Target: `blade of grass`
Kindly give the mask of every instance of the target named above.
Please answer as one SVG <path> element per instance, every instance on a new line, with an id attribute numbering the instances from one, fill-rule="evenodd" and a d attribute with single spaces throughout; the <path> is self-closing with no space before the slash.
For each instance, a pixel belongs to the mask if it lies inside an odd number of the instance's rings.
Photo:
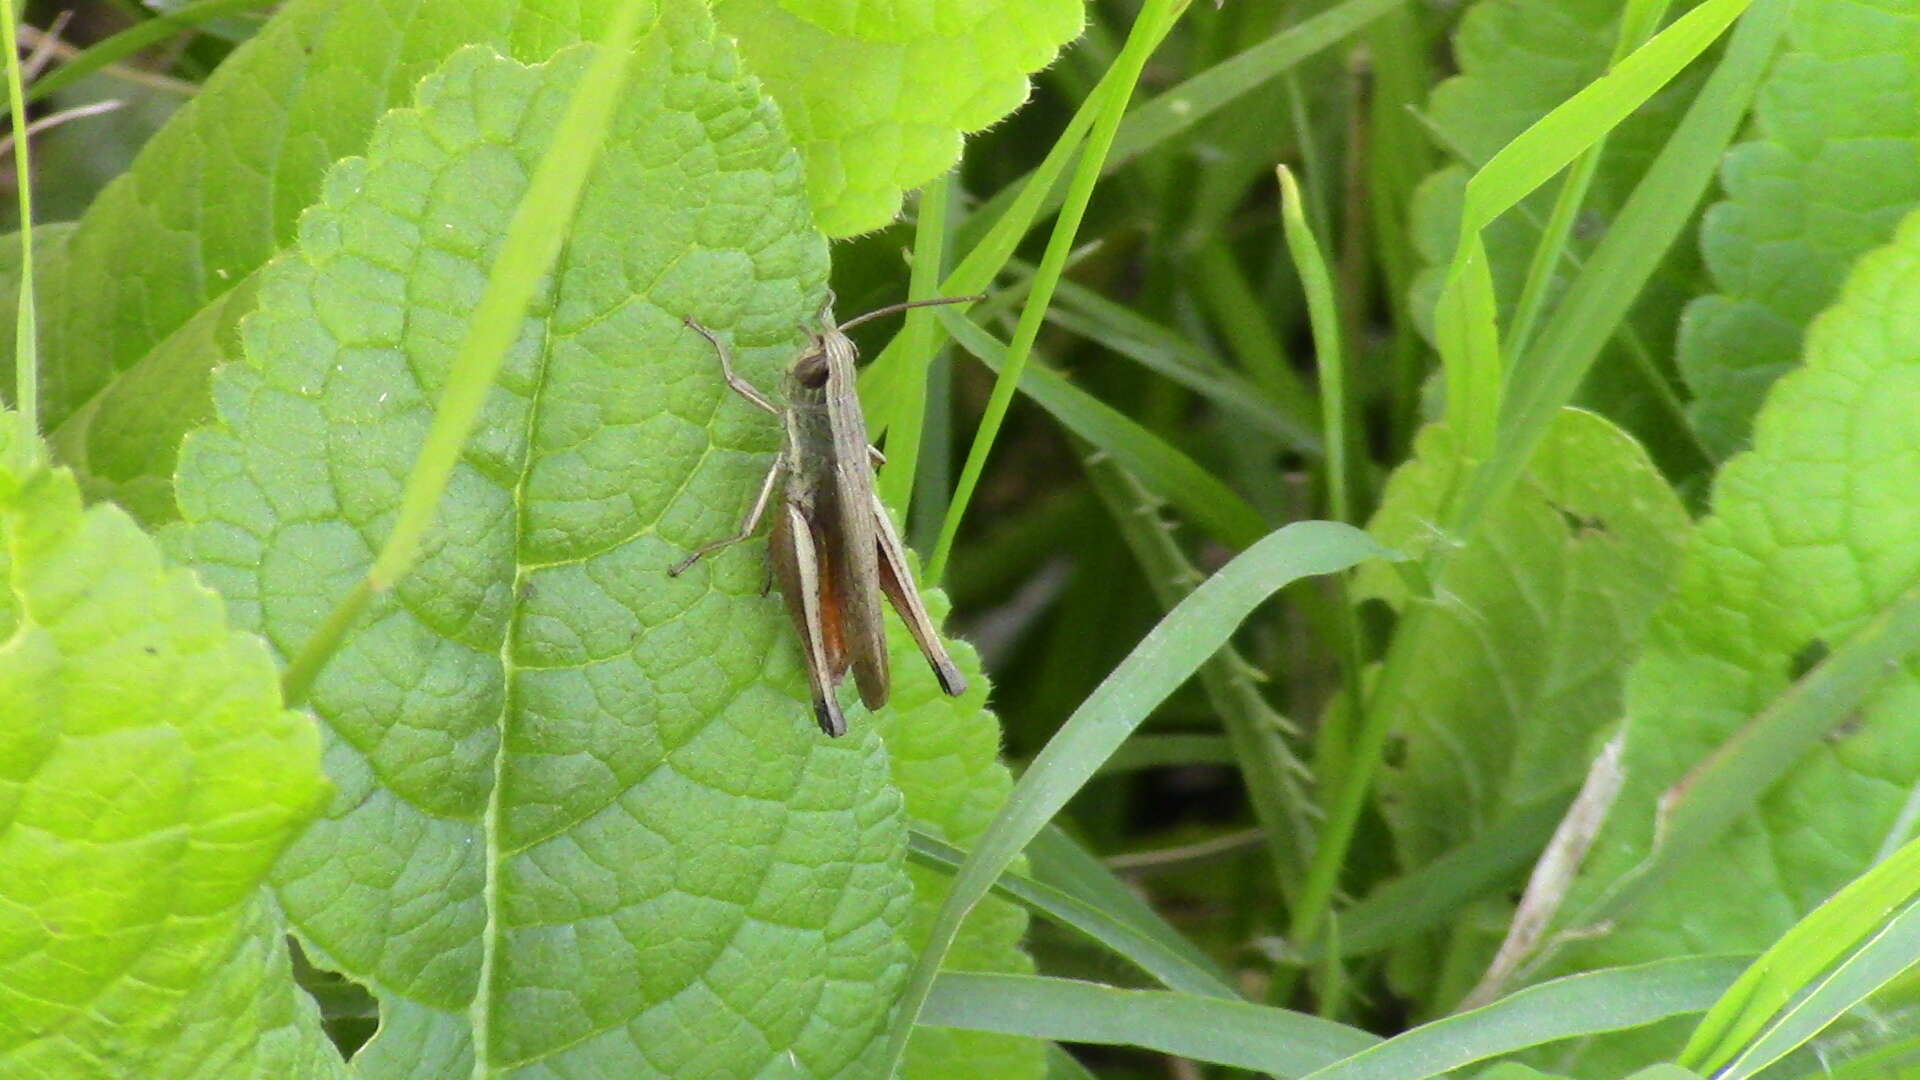
<path id="1" fill-rule="evenodd" d="M 1809 993 L 1760 1034 L 1740 1056 L 1715 1075 L 1716 1080 L 1748 1080 L 1809 1041 L 1920 962 L 1920 901 L 1913 901 L 1893 916 L 1878 933 L 1840 963 L 1838 968 L 1813 986 Z"/>
<path id="2" fill-rule="evenodd" d="M 1150 54 L 1180 11 L 1173 0 L 1146 0 L 1113 67 L 1127 92 L 1114 92 L 1104 100 L 1067 189 L 1066 198 L 1042 256 L 1001 369 L 975 433 L 926 574 L 935 583 L 941 579 L 961 522 L 964 518 L 1040 330 L 1055 287 L 1073 249 L 1078 230 L 1130 96 Z"/>
<path id="3" fill-rule="evenodd" d="M 1706 0 L 1503 147 L 1467 184 L 1455 253 L 1450 261 L 1435 309 L 1435 334 L 1446 381 L 1449 417 L 1470 459 L 1480 461 L 1493 450 L 1506 375 L 1497 322 L 1497 302 L 1482 232 L 1497 218 L 1540 187 L 1619 124 L 1717 40 L 1753 0 Z"/>
<path id="4" fill-rule="evenodd" d="M 1299 892 L 1307 861 L 1306 845 L 1315 812 L 1304 780 L 1308 771 L 1286 743 L 1284 734 L 1297 730 L 1267 702 L 1255 682 L 1263 677 L 1230 643 L 1201 667 L 1197 677 L 1209 703 L 1222 721 L 1264 844 L 1279 895 L 1290 902 Z M 1105 455 L 1083 455 L 1087 475 L 1162 608 L 1171 609 L 1203 579 L 1174 541 L 1153 497 L 1137 479 Z"/>
<path id="5" fill-rule="evenodd" d="M 1279 1078 L 1297 1077 L 1376 1043 L 1378 1038 L 1348 1026 L 1277 1008 L 1162 991 L 1127 990 L 1084 981 L 1026 975 L 942 973 L 927 1001 L 926 1025 L 998 1032 L 1073 1042 L 1142 1047 L 1182 1057 L 1258 1071 Z"/>
<path id="6" fill-rule="evenodd" d="M 37 102 L 133 54 L 207 21 L 234 13 L 269 6 L 277 0 L 199 0 L 173 11 L 148 18 L 87 48 L 36 82 L 29 92 L 28 102 Z"/>
<path id="7" fill-rule="evenodd" d="M 1076 283 L 1062 279 L 1047 320 L 1054 325 L 1092 341 L 1200 395 L 1221 412 L 1277 438 L 1301 454 L 1317 458 L 1323 451 L 1312 409 L 1284 404 L 1250 379 L 1215 363 L 1202 365 L 1189 358 L 1205 357 L 1205 350 L 1175 332 Z"/>
<path id="8" fill-rule="evenodd" d="M 1516 365 L 1501 422 L 1500 447 L 1488 464 L 1477 471 L 1444 523 L 1449 534 L 1469 535 L 1480 517 L 1521 474 L 1556 412 L 1572 398 L 1598 354 L 1619 327 L 1644 286 L 1686 226 L 1713 179 L 1787 28 L 1790 5 L 1782 0 L 1756 0 L 1735 31 L 1719 64 L 1544 326 L 1537 346 Z"/>
<path id="9" fill-rule="evenodd" d="M 1673 1017 L 1705 1010 L 1737 976 L 1745 961 L 1736 957 L 1687 957 L 1578 974 L 1535 985 L 1481 1008 L 1429 1022 L 1309 1075 L 1308 1080 L 1424 1080 L 1489 1058 L 1569 1038 L 1635 1028 Z"/>
<path id="10" fill-rule="evenodd" d="M 640 0 L 624 0 L 614 13 L 516 209 L 456 355 L 426 440 L 405 484 L 395 524 L 365 578 L 333 610 L 283 673 L 282 690 L 290 708 L 303 702 L 314 681 L 371 601 L 403 577 L 412 567 L 450 477 L 512 343 L 520 333 L 525 314 L 567 239 L 569 223 L 610 126 L 647 5 Z"/>
<path id="11" fill-rule="evenodd" d="M 1147 934 L 1094 904 L 1026 876 L 1005 870 L 993 885 L 995 891 L 1062 927 L 1079 932 L 1131 963 L 1169 989 L 1202 996 L 1237 1000 L 1239 996 L 1217 970 L 1197 964 L 1184 952 L 1168 948 L 1156 936 Z M 909 858 L 920 864 L 952 874 L 963 865 L 968 853 L 917 828 L 909 831 Z"/>
<path id="12" fill-rule="evenodd" d="M 16 372 L 14 408 L 20 413 L 28 432 L 39 434 L 37 320 L 34 286 L 35 270 L 33 238 L 32 183 L 29 138 L 16 139 L 13 148 L 19 216 L 20 272 L 14 353 Z M 17 30 L 18 22 L 13 0 L 0 0 L 0 38 L 6 50 L 6 71 L 12 132 L 29 132 Z"/>
<path id="13" fill-rule="evenodd" d="M 1074 712 L 1016 783 L 999 813 L 980 836 L 935 918 L 902 993 L 890 1028 L 884 1076 L 894 1075 L 936 975 L 964 917 L 991 888 L 994 880 L 1153 710 L 1225 643 L 1244 618 L 1273 592 L 1299 577 L 1336 572 L 1367 558 L 1392 556 L 1363 532 L 1334 522 L 1300 522 L 1274 532 L 1235 558 L 1174 608 Z"/>
<path id="14" fill-rule="evenodd" d="M 1232 548 L 1242 548 L 1266 534 L 1269 525 L 1249 504 L 1188 456 L 1130 418 L 1078 388 L 1044 365 L 1033 365 L 1022 374 L 1018 388 L 1073 433 L 1110 454 L 1139 477 L 1153 493 L 1173 504 L 1211 535 Z M 1007 346 L 985 330 L 949 311 L 941 317 L 955 343 L 995 371 L 1005 373 Z"/>
<path id="15" fill-rule="evenodd" d="M 1736 30 L 1721 62 L 1543 330 L 1538 355 L 1521 366 L 1502 426 L 1499 452 L 1475 472 L 1442 528 L 1458 544 L 1469 540 L 1484 510 L 1495 504 L 1522 473 L 1557 410 L 1570 400 L 1587 370 L 1683 227 L 1712 179 L 1785 29 L 1789 9 L 1784 0 L 1758 0 Z M 1437 608 L 1429 603 L 1412 606 L 1392 642 L 1354 744 L 1355 767 L 1342 777 L 1316 852 L 1317 880 L 1310 878 L 1312 907 L 1301 912 L 1292 937 L 1294 947 L 1305 952 L 1331 898 L 1390 730 L 1390 719 L 1377 703 L 1398 700 Z M 1439 567 L 1426 567 L 1425 580 L 1436 580 Z M 1451 545 L 1434 545 L 1440 559 Z"/>
<path id="16" fill-rule="evenodd" d="M 1048 824 L 1024 849 L 1030 876 L 1132 927 L 1136 932 L 1158 942 L 1164 950 L 1186 957 L 1190 965 L 1219 974 L 1214 960 L 1168 922 L 1098 856 L 1057 825 Z"/>
<path id="17" fill-rule="evenodd" d="M 1696 1028 L 1677 1061 L 1697 1071 L 1726 1077 L 1751 1075 L 1797 1047 L 1920 958 L 1920 843 L 1913 843 L 1846 886 L 1794 926 L 1748 968 Z"/>
<path id="18" fill-rule="evenodd" d="M 930 307 L 908 309 L 899 337 L 904 377 L 896 385 L 894 419 L 887 442 L 890 468 L 880 472 L 876 481 L 880 495 L 902 521 L 908 520 L 928 406 L 928 375 L 938 346 L 934 336 L 935 325 Z M 916 209 L 915 243 L 911 263 L 909 300 L 916 301 L 934 298 L 944 271 L 950 173 L 931 180 L 920 192 Z"/>
<path id="19" fill-rule="evenodd" d="M 1584 204 L 1609 138 L 1605 134 L 1578 158 L 1558 193 L 1533 255 L 1515 310 L 1509 341 L 1512 355 L 1524 355 L 1530 342 L 1556 267 L 1566 253 L 1578 212 Z M 1616 64 L 1651 35 L 1663 17 L 1670 0 L 1630 0 L 1620 19 L 1610 64 Z"/>
<path id="20" fill-rule="evenodd" d="M 1263 42 L 1213 66 L 1133 109 L 1126 117 L 1107 156 L 1105 171 L 1110 173 L 1179 136 L 1249 92 L 1283 75 L 1301 62 L 1342 41 L 1389 12 L 1406 5 L 1410 0 L 1348 0 L 1310 18 L 1278 31 Z M 1003 202 L 1014 196 L 1003 194 L 984 204 L 961 230 L 963 241 L 970 244 L 1003 209 Z M 1037 211 L 1046 214 L 1061 205 L 1059 199 L 1049 197 Z"/>
<path id="21" fill-rule="evenodd" d="M 1541 801 L 1515 811 L 1506 821 L 1407 875 L 1382 884 L 1340 915 L 1338 950 L 1343 956 L 1358 956 L 1380 951 L 1452 922 L 1467 903 L 1521 882 L 1559 823 L 1571 799 L 1571 793 Z M 1317 941 L 1306 950 L 1303 959 L 1310 962 L 1323 953 Z"/>
<path id="22" fill-rule="evenodd" d="M 1024 179 L 1001 189 L 1005 201 L 991 218 L 976 210 L 967 222 L 991 221 L 976 238 L 967 240 L 968 252 L 943 282 L 940 293 L 954 297 L 986 292 L 1012 257 L 1016 247 L 1039 219 L 1040 210 L 1100 116 L 1106 114 L 1111 97 L 1131 95 L 1132 83 L 1124 83 L 1119 67 L 1111 67 L 1079 107 L 1039 166 Z M 893 406 L 900 396 L 896 386 L 903 377 L 904 350 L 891 342 L 868 365 L 860 377 L 860 392 L 871 438 L 876 438 L 891 426 Z M 1155 48 L 1171 27 L 1171 19 L 1159 29 L 1153 44 Z M 957 305 L 964 312 L 973 305 Z"/>
<path id="23" fill-rule="evenodd" d="M 1568 925 L 1588 925 L 1614 917 L 1663 880 L 1668 871 L 1695 858 L 1753 806 L 1757 800 L 1831 730 L 1846 722 L 1891 673 L 1920 650 L 1920 592 L 1917 588 L 1859 630 L 1664 794 L 1657 847 L 1642 866 Z"/>

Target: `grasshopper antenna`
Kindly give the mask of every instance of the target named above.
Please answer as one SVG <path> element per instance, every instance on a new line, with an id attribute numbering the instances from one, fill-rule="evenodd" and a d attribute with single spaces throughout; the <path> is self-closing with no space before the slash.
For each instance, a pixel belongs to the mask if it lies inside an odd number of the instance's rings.
<path id="1" fill-rule="evenodd" d="M 981 302 L 986 299 L 986 294 L 973 294 L 964 296 L 928 299 L 909 301 L 889 305 L 864 314 L 839 325 L 838 330 L 842 332 L 874 319 L 894 314 L 913 308 L 941 305 Z"/>

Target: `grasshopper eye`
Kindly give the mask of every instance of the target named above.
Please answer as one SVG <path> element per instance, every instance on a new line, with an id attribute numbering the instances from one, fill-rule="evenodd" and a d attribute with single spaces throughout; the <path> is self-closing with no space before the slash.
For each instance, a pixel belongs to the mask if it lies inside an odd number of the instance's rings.
<path id="1" fill-rule="evenodd" d="M 816 351 L 806 354 L 797 360 L 792 369 L 792 376 L 799 386 L 809 389 L 816 389 L 824 387 L 828 379 L 829 369 L 824 351 Z"/>

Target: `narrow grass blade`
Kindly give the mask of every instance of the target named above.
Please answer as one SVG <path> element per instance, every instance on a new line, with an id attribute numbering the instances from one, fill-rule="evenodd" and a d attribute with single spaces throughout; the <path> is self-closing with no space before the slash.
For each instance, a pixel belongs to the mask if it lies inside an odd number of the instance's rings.
<path id="1" fill-rule="evenodd" d="M 1468 534 L 1484 509 L 1494 504 L 1524 469 L 1557 410 L 1569 402 L 1597 356 L 1620 325 L 1646 283 L 1692 217 L 1744 117 L 1787 27 L 1790 5 L 1784 0 L 1757 0 L 1733 34 L 1725 54 L 1659 156 L 1639 184 L 1542 329 L 1537 347 L 1514 369 L 1501 422 L 1500 449 L 1472 481 L 1447 522 L 1454 534 Z"/>
<path id="2" fill-rule="evenodd" d="M 1240 997 L 1218 972 L 1196 964 L 1184 953 L 1169 948 L 1152 935 L 1141 932 L 1125 920 L 1085 900 L 1020 874 L 1005 870 L 995 882 L 994 891 L 1017 902 L 1059 926 L 1078 931 L 1134 965 L 1170 989 L 1195 995 L 1236 1000 Z M 968 853 L 916 827 L 909 833 L 909 855 L 914 861 L 952 874 L 963 865 Z"/>
<path id="3" fill-rule="evenodd" d="M 1126 91 L 1114 91 L 1104 100 L 1067 189 L 1066 197 L 1031 284 L 1029 295 L 1005 354 L 1006 360 L 982 414 L 928 566 L 927 577 L 936 583 L 940 580 L 959 530 L 1035 343 L 1054 289 L 1074 248 L 1075 239 L 1131 93 L 1148 58 L 1184 6 L 1176 7 L 1172 0 L 1145 0 L 1126 42 L 1113 67 Z"/>
<path id="4" fill-rule="evenodd" d="M 1303 455 L 1318 457 L 1324 451 L 1314 415 L 1288 407 L 1246 376 L 1217 364 L 1204 365 L 1193 361 L 1205 351 L 1172 330 L 1072 282 L 1063 279 L 1047 319 L 1056 326 L 1094 342 L 1195 393 L 1224 414 L 1276 438 Z"/>
<path id="5" fill-rule="evenodd" d="M 1200 667 L 1196 680 L 1225 727 L 1280 897 L 1289 902 L 1299 894 L 1309 856 L 1307 846 L 1316 813 L 1305 780 L 1309 772 L 1286 741 L 1286 734 L 1298 730 L 1272 707 L 1260 690 L 1261 675 L 1231 643 Z M 1083 453 L 1085 472 L 1141 570 L 1159 607 L 1170 610 L 1204 579 L 1170 534 L 1158 503 L 1142 484 L 1109 456 Z"/>
<path id="6" fill-rule="evenodd" d="M 1342 956 L 1357 956 L 1379 951 L 1450 923 L 1469 902 L 1520 882 L 1550 838 L 1571 800 L 1569 796 L 1539 801 L 1515 812 L 1503 823 L 1405 876 L 1388 881 L 1339 915 L 1337 949 Z M 1323 953 L 1320 941 L 1306 946 L 1304 956 L 1310 962 Z"/>
<path id="7" fill-rule="evenodd" d="M 1920 592 L 1917 588 L 1857 632 L 1667 792 L 1658 848 L 1632 878 L 1567 924 L 1586 926 L 1613 916 L 1658 885 L 1669 870 L 1692 859 L 1712 843 L 1831 730 L 1845 722 L 1900 664 L 1920 651 Z"/>
<path id="8" fill-rule="evenodd" d="M 941 964 L 966 914 L 988 893 L 1003 870 L 1159 704 L 1221 648 L 1244 618 L 1273 592 L 1300 577 L 1341 571 L 1369 558 L 1393 556 L 1358 529 L 1330 522 L 1301 522 L 1274 532 L 1228 563 L 1164 618 L 1068 719 L 1017 782 L 998 815 L 976 842 L 972 855 L 958 873 L 905 986 L 889 1034 L 886 1075 L 893 1075 Z"/>
<path id="9" fill-rule="evenodd" d="M 1469 455 L 1477 458 L 1492 451 L 1504 380 L 1493 283 L 1482 230 L 1584 153 L 1707 49 L 1753 0 L 1706 0 L 1516 138 L 1474 175 L 1467 185 L 1455 255 L 1449 265 L 1435 313 L 1436 338 L 1447 380 L 1449 417 L 1465 441 Z"/>
<path id="10" fill-rule="evenodd" d="M 1216 539 L 1234 548 L 1243 548 L 1267 532 L 1267 522 L 1253 507 L 1189 457 L 1136 422 L 1078 388 L 1045 366 L 1033 365 L 1022 372 L 1018 388 L 1072 432 L 1113 456 L 1157 495 L 1177 507 Z M 956 343 L 997 372 L 1005 370 L 1003 357 L 1008 346 L 968 320 L 949 310 L 940 316 Z"/>
<path id="11" fill-rule="evenodd" d="M 1330 47 L 1341 42 L 1389 12 L 1407 4 L 1409 0 L 1350 0 L 1275 33 L 1268 39 L 1196 75 L 1133 109 L 1123 122 L 1107 158 L 1106 171 L 1110 173 L 1192 129 L 1198 123 Z M 1003 198 L 996 197 L 976 212 L 975 220 L 992 220 L 1001 211 Z M 1060 206 L 1059 198 L 1049 197 L 1039 208 L 1042 214 Z M 962 230 L 963 240 L 978 235 L 978 227 L 970 221 Z"/>
<path id="12" fill-rule="evenodd" d="M 880 496 L 903 521 L 908 521 L 928 403 L 928 373 L 938 349 L 934 313 L 927 307 L 908 310 L 903 327 L 896 340 L 902 351 L 903 374 L 895 400 L 894 420 L 887 446 L 890 467 L 880 472 L 875 482 Z M 912 255 L 909 300 L 918 301 L 935 298 L 944 270 L 950 176 L 946 174 L 929 182 L 921 191 L 916 208 L 915 244 Z"/>
<path id="13" fill-rule="evenodd" d="M 1913 841 L 1835 894 L 1794 926 L 1761 956 L 1702 1020 L 1679 1057 L 1679 1063 L 1706 1073 L 1723 1068 L 1743 1046 L 1756 1045 L 1759 1033 L 1806 988 L 1864 940 L 1868 942 L 1856 958 L 1893 929 L 1886 915 L 1909 906 L 1920 893 L 1920 841 Z M 1906 965 L 1920 958 L 1920 950 L 1906 954 Z M 1813 1006 L 1811 996 L 1796 1011 Z"/>
<path id="14" fill-rule="evenodd" d="M 32 205 L 32 177 L 29 138 L 13 139 L 16 191 L 19 215 L 20 275 L 14 352 L 16 385 L 13 408 L 20 413 L 27 432 L 36 436 L 40 433 L 38 396 L 39 390 L 38 335 L 35 292 L 34 220 Z M 6 71 L 12 132 L 29 133 L 18 37 L 18 23 L 14 0 L 0 0 L 0 38 L 7 52 Z"/>
<path id="15" fill-rule="evenodd" d="M 1049 824 L 1024 849 L 1031 877 L 1132 927 L 1135 932 L 1155 940 L 1163 949 L 1185 957 L 1190 966 L 1215 972 L 1225 982 L 1225 974 L 1218 971 L 1213 959 L 1175 928 L 1095 854 L 1058 826 Z"/>
<path id="16" fill-rule="evenodd" d="M 1195 1060 L 1254 1070 L 1285 1080 L 1360 1051 L 1378 1042 L 1377 1037 L 1345 1025 L 1277 1008 L 1162 991 L 1126 990 L 1083 981 L 1022 975 L 943 973 L 935 983 L 923 1017 L 926 1025 L 1017 1034 L 1062 1041 L 1142 1047 Z"/>
<path id="17" fill-rule="evenodd" d="M 1493 1057 L 1565 1039 L 1634 1028 L 1672 1017 L 1702 1011 L 1736 978 L 1745 961 L 1737 958 L 1689 957 L 1580 974 L 1538 984 L 1484 1007 L 1428 1023 L 1311 1074 L 1308 1080 L 1423 1080 Z"/>
<path id="18" fill-rule="evenodd" d="M 40 79 L 30 88 L 27 101 L 37 102 L 122 59 L 203 23 L 229 14 L 270 6 L 276 0 L 199 0 L 172 11 L 154 15 L 87 48 Z"/>
<path id="19" fill-rule="evenodd" d="M 471 317 L 425 443 L 407 479 L 393 529 L 361 584 L 351 591 L 289 665 L 282 679 L 288 705 L 302 704 L 315 679 L 375 595 L 390 587 L 411 568 L 456 464 L 533 299 L 569 234 L 555 224 L 570 221 L 610 126 L 647 5 L 637 0 L 625 0 L 610 18 L 598 49 L 575 91 L 513 217 L 485 287 Z"/>
<path id="20" fill-rule="evenodd" d="M 1768 1026 L 1745 1051 L 1715 1075 L 1716 1080 L 1747 1080 L 1803 1045 L 1920 962 L 1920 901 L 1910 902 L 1887 922 L 1883 928 L 1812 988 L 1806 997 Z"/>

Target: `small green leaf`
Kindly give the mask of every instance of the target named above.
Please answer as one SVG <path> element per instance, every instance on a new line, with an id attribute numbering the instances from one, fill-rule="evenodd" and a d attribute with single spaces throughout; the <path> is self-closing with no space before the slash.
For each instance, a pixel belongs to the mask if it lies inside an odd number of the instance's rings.
<path id="1" fill-rule="evenodd" d="M 742 56 L 780 106 L 807 163 L 809 193 L 820 229 L 832 236 L 848 236 L 882 227 L 897 214 L 903 193 L 946 171 L 959 159 L 963 134 L 991 126 L 1022 105 L 1029 95 L 1028 76 L 1051 62 L 1059 49 L 1081 32 L 1083 0 L 920 0 L 871 5 L 837 0 L 716 0 L 715 19 L 739 39 Z"/>
<path id="2" fill-rule="evenodd" d="M 1694 397 L 1688 412 L 1702 439 L 1717 455 L 1726 456 L 1748 445 L 1752 420 L 1772 382 L 1798 360 L 1807 324 L 1834 299 L 1854 259 L 1887 240 L 1906 212 L 1920 202 L 1920 111 L 1912 106 L 1920 44 L 1920 5 L 1908 0 L 1830 0 L 1793 5 L 1787 40 L 1757 98 L 1754 113 L 1755 138 L 1729 151 L 1721 175 L 1727 198 L 1710 208 L 1702 225 L 1701 246 L 1718 292 L 1690 303 L 1680 327 L 1679 362 Z"/>
<path id="3" fill-rule="evenodd" d="M 1911 591 L 1920 577 L 1920 446 L 1912 437 L 1912 417 L 1920 412 L 1920 365 L 1913 360 L 1920 333 L 1909 314 L 1920 304 L 1920 219 L 1913 219 L 1891 245 L 1862 260 L 1836 306 L 1817 319 L 1808 337 L 1805 365 L 1776 385 L 1755 424 L 1755 449 L 1728 462 L 1716 481 L 1712 515 L 1698 527 L 1675 591 L 1650 626 L 1647 646 L 1628 681 L 1627 785 L 1564 913 L 1573 927 L 1638 873 L 1655 848 L 1656 811 L 1667 790 L 1784 694 L 1821 652 L 1839 652 Z M 1884 680 L 1856 709 L 1828 709 L 1817 716 L 1826 732 L 1783 778 L 1726 779 L 1758 805 L 1611 918 L 1612 934 L 1570 949 L 1561 966 L 1591 966 L 1702 951 L 1757 952 L 1842 884 L 1861 873 L 1882 849 L 1920 773 L 1920 746 L 1911 735 L 1920 689 L 1910 668 L 1883 664 Z M 1627 1045 L 1605 1068 L 1673 1049 L 1665 1038 Z"/>
<path id="4" fill-rule="evenodd" d="M 0 417 L 0 637 L 0 866 L 0 1074 L 27 1077 L 309 1078 L 345 1075 L 339 1057 L 321 1033 L 313 1005 L 294 989 L 279 915 L 260 887 L 276 858 L 325 799 L 318 738 L 309 719 L 281 708 L 274 665 L 260 642 L 229 627 L 219 599 L 184 570 L 165 566 L 154 543 L 117 507 L 83 508 L 71 474 L 53 469 L 17 413 Z"/>

